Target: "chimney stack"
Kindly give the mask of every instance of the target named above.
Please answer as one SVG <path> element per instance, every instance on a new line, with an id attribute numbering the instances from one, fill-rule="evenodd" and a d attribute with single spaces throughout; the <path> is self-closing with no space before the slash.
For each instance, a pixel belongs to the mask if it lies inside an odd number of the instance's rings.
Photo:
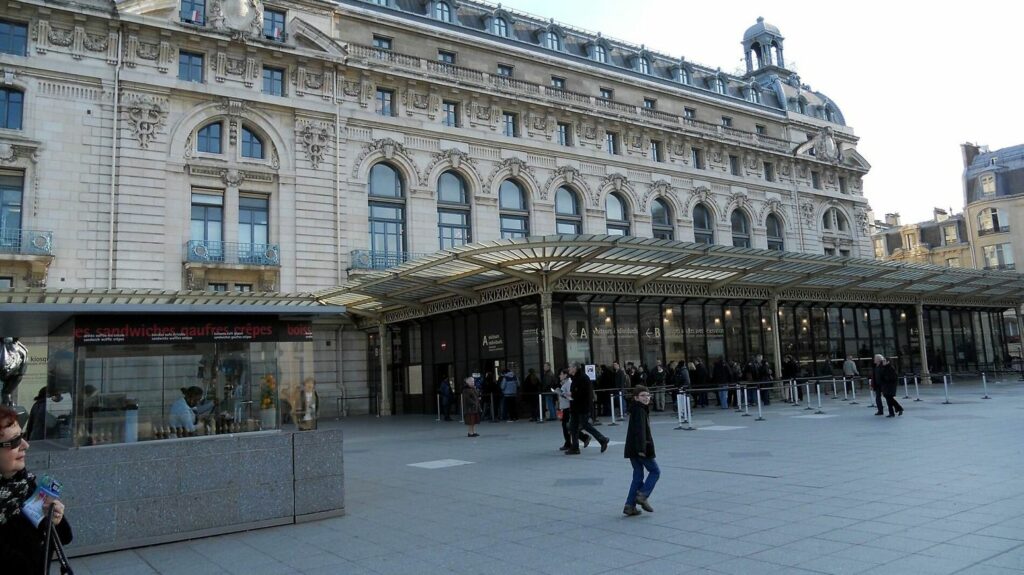
<path id="1" fill-rule="evenodd" d="M 886 213 L 885 216 L 885 223 L 890 226 L 900 226 L 900 217 L 899 213 Z"/>

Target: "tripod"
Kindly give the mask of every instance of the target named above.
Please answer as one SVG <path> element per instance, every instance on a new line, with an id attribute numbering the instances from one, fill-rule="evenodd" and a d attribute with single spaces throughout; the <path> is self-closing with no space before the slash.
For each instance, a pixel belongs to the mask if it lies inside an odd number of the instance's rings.
<path id="1" fill-rule="evenodd" d="M 75 575 L 68 561 L 58 534 L 52 521 L 54 508 L 52 503 L 47 511 L 47 532 L 45 542 L 44 555 L 45 559 L 44 568 L 44 575 L 50 575 L 51 557 L 55 550 L 60 566 L 60 571 L 61 575 Z"/>

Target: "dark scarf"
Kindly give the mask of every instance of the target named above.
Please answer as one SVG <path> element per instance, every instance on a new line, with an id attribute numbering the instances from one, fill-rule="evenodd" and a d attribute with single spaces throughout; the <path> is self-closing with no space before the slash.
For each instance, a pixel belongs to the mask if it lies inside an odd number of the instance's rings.
<path id="1" fill-rule="evenodd" d="M 23 469 L 10 478 L 0 477 L 0 526 L 4 524 L 21 513 L 21 509 L 26 500 L 30 497 L 35 489 L 35 476 Z"/>

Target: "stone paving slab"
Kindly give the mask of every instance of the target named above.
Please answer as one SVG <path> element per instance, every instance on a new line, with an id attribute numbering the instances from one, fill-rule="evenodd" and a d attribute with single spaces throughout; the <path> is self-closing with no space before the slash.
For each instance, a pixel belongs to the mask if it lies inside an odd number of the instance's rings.
<path id="1" fill-rule="evenodd" d="M 600 427 L 616 444 L 601 455 L 595 442 L 579 456 L 563 456 L 557 449 L 562 437 L 557 423 L 482 423 L 479 438 L 466 438 L 466 427 L 424 416 L 349 419 L 334 424 L 346 428 L 346 517 L 74 559 L 79 575 L 247 573 L 368 574 L 453 573 L 464 574 L 760 574 L 1004 574 L 1024 572 L 1024 461 L 1019 444 L 1024 434 L 1024 384 L 1006 376 L 989 382 L 990 400 L 982 400 L 981 384 L 961 378 L 950 389 L 951 404 L 945 406 L 942 385 L 921 385 L 922 402 L 901 399 L 907 413 L 899 418 L 875 417 L 863 395 L 856 404 L 823 397 L 824 417 L 802 413 L 798 407 L 776 401 L 764 410 L 764 421 L 714 407 L 694 410 L 694 425 L 715 433 L 675 430 L 674 414 L 657 414 L 653 431 L 663 475 L 651 500 L 657 511 L 629 519 L 620 513 L 631 473 L 621 447 L 626 425 Z M 409 465 L 456 460 L 460 465 Z"/>

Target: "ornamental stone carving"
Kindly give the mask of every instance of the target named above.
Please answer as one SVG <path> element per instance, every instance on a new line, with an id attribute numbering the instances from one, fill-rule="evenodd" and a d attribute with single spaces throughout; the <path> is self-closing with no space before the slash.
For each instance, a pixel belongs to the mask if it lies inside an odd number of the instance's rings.
<path id="1" fill-rule="evenodd" d="M 699 203 L 705 203 L 712 206 L 716 206 L 711 191 L 708 187 L 700 186 L 691 190 L 683 209 L 682 217 L 687 220 L 692 219 L 692 209 Z"/>
<path id="2" fill-rule="evenodd" d="M 814 228 L 814 220 L 815 208 L 813 203 L 809 202 L 804 202 L 800 207 L 803 218 L 806 226 L 810 228 Z"/>
<path id="3" fill-rule="evenodd" d="M 262 0 L 214 0 L 210 3 L 209 14 L 210 26 L 216 31 L 230 34 L 233 39 L 256 38 L 262 36 L 263 20 L 263 14 L 264 10 Z"/>
<path id="4" fill-rule="evenodd" d="M 857 223 L 858 228 L 864 236 L 869 233 L 869 221 L 868 214 L 862 209 L 858 208 L 855 212 L 854 217 Z"/>
<path id="5" fill-rule="evenodd" d="M 7 164 L 11 164 L 16 162 L 21 158 L 27 159 L 33 163 L 38 162 L 38 149 L 34 147 L 22 145 L 6 143 L 0 143 L 0 163 Z"/>
<path id="6" fill-rule="evenodd" d="M 168 112 L 166 102 L 153 96 L 143 95 L 136 95 L 128 98 L 125 105 L 129 126 L 134 136 L 139 142 L 140 147 L 146 149 L 155 138 L 158 131 L 163 125 L 167 117 Z"/>
<path id="7" fill-rule="evenodd" d="M 650 185 L 648 190 L 642 198 L 640 208 L 642 212 L 647 213 L 651 200 L 657 197 L 665 197 L 673 195 L 673 187 L 666 181 L 660 180 Z"/>
<path id="8" fill-rule="evenodd" d="M 303 121 L 299 131 L 299 142 L 306 155 L 306 159 L 311 165 L 313 169 L 319 169 L 320 163 L 324 160 L 325 154 L 329 151 L 330 142 L 329 125 L 323 122 Z"/>
<path id="9" fill-rule="evenodd" d="M 742 208 L 749 212 L 751 212 L 748 196 L 744 193 L 736 192 L 729 196 L 729 199 L 727 203 L 727 209 L 723 210 L 720 216 L 720 221 L 725 222 L 730 221 L 732 211 L 738 208 Z"/>
<path id="10" fill-rule="evenodd" d="M 484 193 L 489 193 L 492 188 L 492 185 L 499 175 L 507 172 L 508 177 L 524 179 L 528 180 L 535 189 L 537 188 L 535 174 L 533 170 L 525 161 L 515 157 L 511 157 L 503 160 L 497 164 L 489 176 L 484 189 Z"/>
<path id="11" fill-rule="evenodd" d="M 541 200 L 547 200 L 549 197 L 549 193 L 560 178 L 567 185 L 579 189 L 584 195 L 584 197 L 592 197 L 592 193 L 589 187 L 579 171 L 575 168 L 571 166 L 560 166 L 554 170 L 544 185 L 541 189 Z"/>
<path id="12" fill-rule="evenodd" d="M 783 213 L 783 206 L 780 200 L 774 199 L 769 199 L 762 207 L 758 215 L 758 221 L 757 225 L 761 226 L 765 225 L 766 219 L 769 214 L 774 213 L 778 215 Z"/>
<path id="13" fill-rule="evenodd" d="M 433 155 L 431 161 L 420 176 L 421 182 L 424 186 L 428 185 L 432 174 L 439 165 L 447 165 L 454 169 L 469 172 L 479 181 L 480 178 L 476 168 L 475 161 L 469 154 L 456 148 L 450 148 L 437 153 Z"/>
<path id="14" fill-rule="evenodd" d="M 365 159 L 372 154 L 378 153 L 386 160 L 393 160 L 399 156 L 410 166 L 415 166 L 415 163 L 410 160 L 404 145 L 390 138 L 382 138 L 373 141 L 365 146 L 363 150 L 354 163 L 352 177 L 358 177 L 359 169 L 363 164 Z"/>
<path id="15" fill-rule="evenodd" d="M 634 204 L 638 203 L 636 196 L 625 175 L 614 173 L 605 176 L 602 180 L 597 193 L 591 194 L 591 203 L 594 208 L 601 208 L 601 199 L 603 191 L 624 193 L 630 196 Z"/>

